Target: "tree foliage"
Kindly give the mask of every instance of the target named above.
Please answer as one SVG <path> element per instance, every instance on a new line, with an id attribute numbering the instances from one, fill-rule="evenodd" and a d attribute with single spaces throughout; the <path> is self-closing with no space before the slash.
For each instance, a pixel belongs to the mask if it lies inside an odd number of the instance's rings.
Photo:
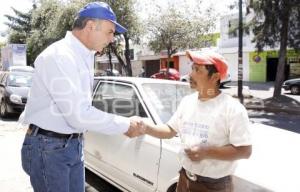
<path id="1" fill-rule="evenodd" d="M 10 22 L 5 22 L 5 23 L 10 29 L 10 33 L 8 41 L 10 43 L 18 43 L 23 44 L 21 43 L 26 43 L 26 40 L 30 34 L 31 30 L 31 22 L 32 10 L 26 13 L 19 11 L 12 7 L 12 9 L 14 13 L 15 16 L 8 15 L 4 15 L 8 20 Z M 36 6 L 33 6 L 33 10 L 35 7 Z"/>
<path id="2" fill-rule="evenodd" d="M 214 37 L 207 34 L 211 33 L 215 26 L 215 16 L 212 9 L 208 9 L 203 12 L 201 11 L 200 7 L 197 7 L 193 10 L 186 10 L 182 11 L 174 7 L 174 5 L 169 4 L 168 9 L 163 11 L 161 7 L 158 7 L 160 15 L 151 16 L 148 22 L 148 30 L 150 34 L 150 38 L 149 45 L 151 49 L 157 53 L 163 50 L 167 50 L 168 58 L 179 50 L 186 49 L 198 48 L 203 47 L 207 42 L 209 36 L 212 39 Z"/>
<path id="3" fill-rule="evenodd" d="M 27 43 L 28 47 L 28 61 L 31 65 L 39 53 L 52 43 L 64 37 L 66 32 L 71 29 L 73 23 L 76 15 L 79 9 L 92 0 L 71 0 L 67 1 L 53 0 L 41 0 L 36 3 L 36 8 L 26 14 L 19 12 L 18 13 L 14 20 L 10 20 L 8 24 L 11 29 L 21 29 L 18 31 L 12 30 L 8 37 L 13 40 L 14 43 Z M 139 39 L 140 28 L 138 23 L 138 19 L 133 7 L 135 0 L 120 0 L 116 1 L 112 0 L 107 0 L 116 14 L 118 22 L 125 26 L 129 31 L 125 34 L 115 34 L 121 36 L 122 36 L 125 41 L 125 55 L 126 63 L 123 61 L 122 52 L 115 50 L 117 57 L 124 66 L 123 66 L 128 75 L 132 75 L 129 54 L 129 39 L 137 43 Z M 26 23 L 29 28 L 25 30 L 25 25 L 23 21 L 28 15 L 31 21 Z M 21 28 L 15 24 L 17 20 L 23 28 Z M 121 45 L 116 45 L 112 47 L 118 47 Z M 8 18 L 13 18 L 12 16 L 8 16 Z M 120 44 L 120 41 L 115 42 Z"/>
<path id="4" fill-rule="evenodd" d="M 278 98 L 281 93 L 281 86 L 284 80 L 284 71 L 286 63 L 286 53 L 288 47 L 300 50 L 300 4 L 299 0 L 266 0 L 262 1 L 256 0 L 251 0 L 249 6 L 253 9 L 255 14 L 252 21 L 253 32 L 255 36 L 254 41 L 256 43 L 256 47 L 258 51 L 262 51 L 264 47 L 268 46 L 272 48 L 279 46 L 279 60 L 276 77 L 275 83 L 275 87 L 273 97 Z"/>
<path id="5" fill-rule="evenodd" d="M 255 15 L 252 21 L 253 21 L 252 25 L 254 34 L 255 36 L 254 41 L 256 42 L 256 46 L 259 51 L 263 50 L 264 47 L 268 46 L 273 48 L 279 46 L 282 38 L 282 34 L 283 30 L 287 30 L 287 46 L 296 49 L 300 50 L 300 4 L 299 0 L 267 0 L 263 1 L 253 0 L 250 5 L 255 12 Z M 284 22 L 286 22 L 287 29 L 282 28 L 285 27 Z"/>
<path id="6" fill-rule="evenodd" d="M 135 0 L 117 0 L 119 1 L 111 0 L 107 0 L 106 2 L 111 6 L 115 13 L 117 17 L 118 22 L 123 26 L 129 30 L 126 33 L 122 34 L 117 34 L 117 36 L 121 36 L 121 38 L 117 37 L 115 42 L 111 45 L 111 49 L 107 49 L 112 51 L 116 56 L 119 62 L 124 69 L 125 69 L 126 75 L 131 76 L 132 76 L 132 72 L 130 56 L 130 40 L 134 43 L 139 43 L 140 39 L 140 35 L 142 34 L 141 24 L 139 19 L 135 11 L 134 6 L 136 2 Z M 122 51 L 120 51 L 120 42 L 121 44 L 123 39 L 125 42 L 125 61 L 123 61 L 123 59 L 122 55 L 123 55 Z"/>

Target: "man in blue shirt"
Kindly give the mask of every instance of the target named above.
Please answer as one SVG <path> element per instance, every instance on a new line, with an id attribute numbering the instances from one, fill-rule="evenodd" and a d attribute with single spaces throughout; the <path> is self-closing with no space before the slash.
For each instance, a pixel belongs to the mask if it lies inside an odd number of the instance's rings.
<path id="1" fill-rule="evenodd" d="M 139 120 L 135 118 L 127 118 L 103 112 L 92 106 L 93 70 L 94 57 L 95 51 L 101 52 L 103 48 L 113 41 L 115 30 L 119 33 L 123 33 L 127 31 L 124 27 L 117 23 L 115 14 L 111 8 L 106 3 L 100 2 L 93 2 L 88 4 L 79 11 L 74 23 L 72 31 L 67 32 L 65 38 L 54 43 L 45 49 L 35 60 L 35 72 L 29 98 L 25 110 L 24 121 L 29 124 L 22 148 L 22 166 L 26 173 L 30 176 L 30 180 L 34 190 L 40 192 L 46 191 L 65 192 L 83 192 L 85 183 L 83 153 L 83 142 L 82 133 L 88 130 L 96 131 L 105 134 L 124 134 L 130 137 L 138 136 L 142 132 L 139 128 Z"/>

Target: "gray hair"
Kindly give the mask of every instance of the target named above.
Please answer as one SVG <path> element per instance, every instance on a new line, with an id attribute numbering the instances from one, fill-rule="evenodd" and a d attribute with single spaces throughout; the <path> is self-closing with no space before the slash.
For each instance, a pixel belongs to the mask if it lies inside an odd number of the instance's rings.
<path id="1" fill-rule="evenodd" d="M 89 20 L 94 20 L 93 18 L 83 17 L 76 17 L 73 24 L 72 29 L 76 29 L 80 30 L 84 28 Z"/>

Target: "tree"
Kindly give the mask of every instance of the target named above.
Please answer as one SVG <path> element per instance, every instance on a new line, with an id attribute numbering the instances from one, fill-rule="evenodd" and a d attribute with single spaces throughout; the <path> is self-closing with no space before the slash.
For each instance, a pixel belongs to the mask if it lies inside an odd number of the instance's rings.
<path id="1" fill-rule="evenodd" d="M 6 44 L 2 42 L 0 42 L 0 49 L 4 47 L 5 47 Z M 0 52 L 0 58 L 1 58 L 1 50 Z M 0 60 L 1 60 L 1 59 L 0 59 Z"/>
<path id="2" fill-rule="evenodd" d="M 9 37 L 8 38 L 8 42 L 11 43 L 16 43 L 25 44 L 26 42 L 26 40 L 30 34 L 31 28 L 31 20 L 32 10 L 26 13 L 19 11 L 12 7 L 11 9 L 12 9 L 15 15 L 16 16 L 7 15 L 3 15 L 10 21 L 4 23 L 9 27 L 10 31 Z M 33 9 L 35 9 L 35 5 L 33 5 Z"/>
<path id="3" fill-rule="evenodd" d="M 178 50 L 204 47 L 207 42 L 208 37 L 214 38 L 208 35 L 214 29 L 215 25 L 214 21 L 215 19 L 211 8 L 205 11 L 205 18 L 199 7 L 191 11 L 189 10 L 180 11 L 182 10 L 175 9 L 174 5 L 169 4 L 168 9 L 163 11 L 161 7 L 158 7 L 158 13 L 162 13 L 161 14 L 150 17 L 148 24 L 148 30 L 150 33 L 150 38 L 149 45 L 151 49 L 157 53 L 163 50 L 167 50 L 168 60 L 168 64 L 167 68 L 169 68 L 169 62 L 172 54 L 176 53 Z"/>
<path id="4" fill-rule="evenodd" d="M 127 76 L 132 76 L 132 72 L 130 56 L 130 40 L 134 43 L 138 43 L 140 35 L 142 32 L 141 25 L 138 17 L 136 14 L 134 7 L 136 0 L 102 0 L 108 3 L 114 11 L 116 15 L 118 23 L 119 23 L 123 26 L 129 30 L 123 34 L 116 34 L 116 41 L 110 45 L 111 46 L 107 49 L 102 50 L 109 56 L 112 52 L 116 56 L 120 64 L 125 71 Z M 81 4 L 81 8 L 85 4 L 89 2 L 94 2 L 94 0 L 87 0 L 83 1 L 73 0 L 74 3 Z M 125 60 L 124 62 L 123 57 L 122 45 L 123 41 L 125 41 Z"/>
<path id="5" fill-rule="evenodd" d="M 128 29 L 127 33 L 121 34 L 117 34 L 117 36 L 121 36 L 124 38 L 117 37 L 115 43 L 112 44 L 111 47 L 112 52 L 115 54 L 118 60 L 121 65 L 125 70 L 127 76 L 132 76 L 132 72 L 130 56 L 130 40 L 134 43 L 139 43 L 141 32 L 142 34 L 141 24 L 137 15 L 134 8 L 135 0 L 117 0 L 119 1 L 111 0 L 107 0 L 107 3 L 111 6 L 115 13 L 118 21 L 121 25 Z M 123 54 L 120 48 L 123 38 L 125 42 L 125 54 L 124 54 L 126 63 L 123 61 L 122 56 Z"/>
<path id="6" fill-rule="evenodd" d="M 74 8 L 74 4 L 67 4 L 58 0 L 42 0 L 37 4 L 37 8 L 33 11 L 32 16 L 32 20 L 31 22 L 32 28 L 30 36 L 27 40 L 29 62 L 33 63 L 38 54 L 42 51 L 48 46 L 52 43 L 60 39 L 65 35 L 66 31 L 71 29 L 72 24 L 74 20 L 74 16 L 77 8 Z"/>
<path id="7" fill-rule="evenodd" d="M 64 37 L 67 30 L 71 30 L 74 19 L 79 9 L 89 2 L 95 1 L 93 0 L 71 0 L 67 2 L 58 0 L 41 0 L 36 3 L 35 8 L 25 16 L 30 16 L 29 28 L 25 30 L 25 29 L 15 25 L 16 22 L 11 22 L 10 25 L 20 31 L 20 34 L 13 31 L 10 32 L 10 37 L 16 42 L 27 43 L 28 47 L 28 63 L 33 63 L 37 55 L 49 45 L 54 42 Z M 125 70 L 127 75 L 131 76 L 132 74 L 131 68 L 129 39 L 138 43 L 140 30 L 138 19 L 134 9 L 135 0 L 120 0 L 116 1 L 112 0 L 107 0 L 116 14 L 118 22 L 127 28 L 128 32 L 122 35 L 116 34 L 118 36 L 123 36 L 124 38 L 116 38 L 117 40 L 112 47 L 113 49 L 105 49 L 108 50 L 112 50 L 116 55 L 120 63 Z M 120 47 L 121 43 L 120 39 L 125 39 L 125 53 L 126 65 L 122 57 L 123 54 L 119 47 Z M 20 23 L 24 20 L 16 17 L 16 21 L 20 21 Z M 18 12 L 21 18 L 26 17 Z"/>
<path id="8" fill-rule="evenodd" d="M 281 93 L 281 87 L 284 80 L 284 71 L 286 63 L 286 55 L 288 47 L 293 48 L 296 50 L 300 50 L 300 5 L 299 0 L 266 0 L 262 1 L 256 0 L 251 0 L 249 6 L 249 7 L 253 9 L 255 14 L 252 21 L 253 31 L 255 37 L 253 41 L 256 43 L 256 47 L 258 51 L 262 51 L 264 47 L 268 46 L 273 48 L 279 45 L 279 60 L 277 70 L 274 90 L 273 97 L 275 99 L 280 97 Z"/>

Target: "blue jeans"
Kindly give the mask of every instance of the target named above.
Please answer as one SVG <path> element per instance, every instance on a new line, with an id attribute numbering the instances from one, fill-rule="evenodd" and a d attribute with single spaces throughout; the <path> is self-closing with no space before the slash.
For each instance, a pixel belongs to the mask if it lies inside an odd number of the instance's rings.
<path id="1" fill-rule="evenodd" d="M 28 135 L 26 134 L 21 151 L 22 166 L 24 170 L 30 177 L 31 184 L 35 192 L 84 192 L 85 177 L 83 155 L 83 136 L 74 138 L 71 137 L 67 138 L 58 138 L 37 134 Z"/>

